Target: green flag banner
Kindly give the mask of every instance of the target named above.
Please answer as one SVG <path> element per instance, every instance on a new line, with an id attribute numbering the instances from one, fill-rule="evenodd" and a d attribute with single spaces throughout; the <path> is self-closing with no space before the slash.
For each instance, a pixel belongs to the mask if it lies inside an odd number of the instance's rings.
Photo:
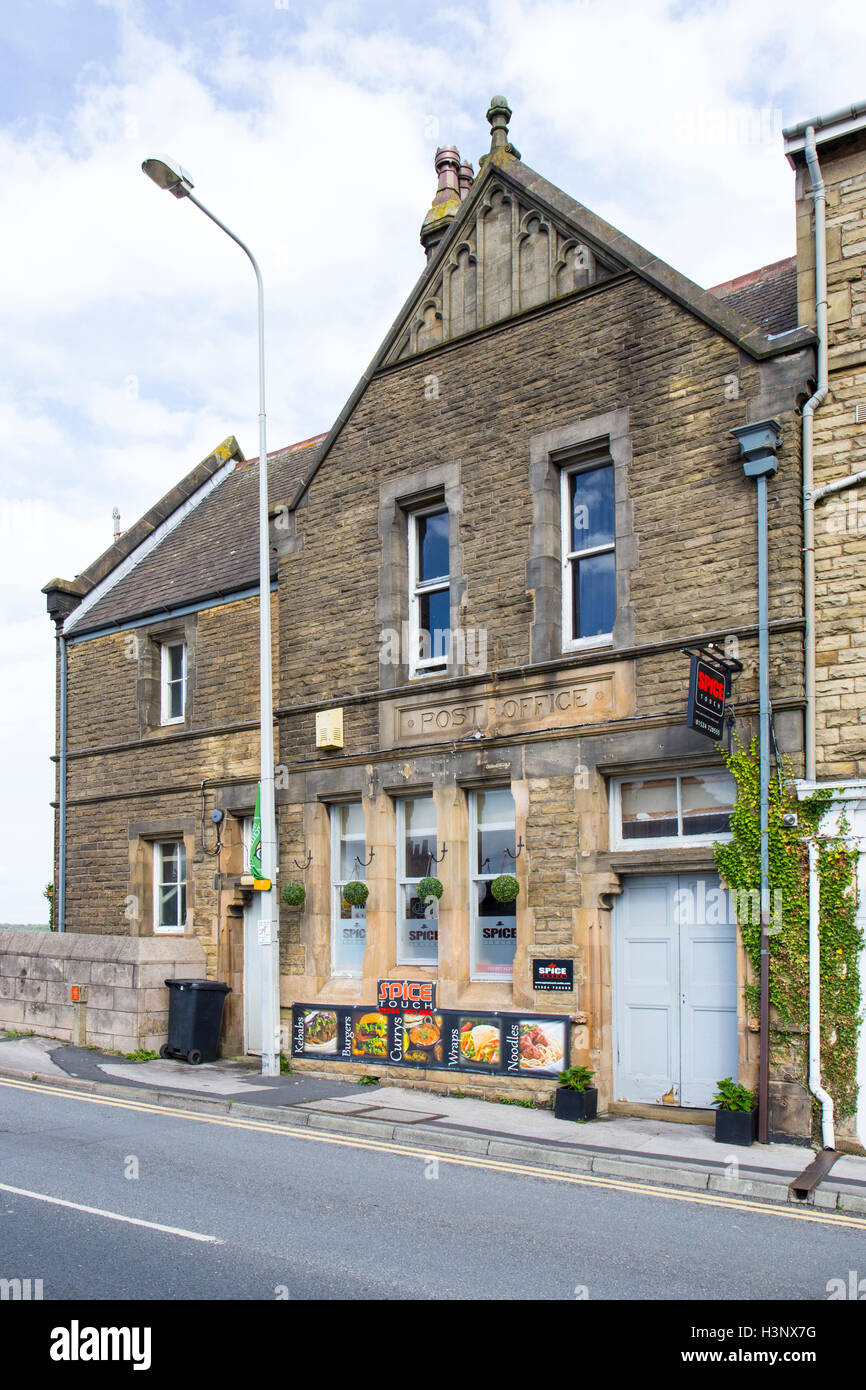
<path id="1" fill-rule="evenodd" d="M 261 813 L 260 800 L 261 790 L 259 784 L 257 791 L 255 809 L 250 840 L 249 865 L 250 873 L 256 878 L 262 878 L 261 849 Z"/>

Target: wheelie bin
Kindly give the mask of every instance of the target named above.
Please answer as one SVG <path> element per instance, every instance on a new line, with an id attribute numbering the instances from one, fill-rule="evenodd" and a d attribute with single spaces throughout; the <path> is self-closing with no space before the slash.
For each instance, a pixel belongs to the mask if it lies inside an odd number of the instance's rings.
<path id="1" fill-rule="evenodd" d="M 216 1059 L 226 995 L 232 990 L 223 982 L 204 979 L 173 979 L 164 980 L 169 990 L 169 1028 L 167 1042 L 160 1047 L 160 1056 L 164 1058 L 184 1059 L 193 1066 Z"/>

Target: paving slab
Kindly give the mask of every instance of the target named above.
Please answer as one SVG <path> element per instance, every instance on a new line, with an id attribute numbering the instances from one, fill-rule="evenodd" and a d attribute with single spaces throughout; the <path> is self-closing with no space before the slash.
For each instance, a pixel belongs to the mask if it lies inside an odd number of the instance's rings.
<path id="1" fill-rule="evenodd" d="M 240 1073 L 225 1073 L 206 1064 L 194 1067 L 182 1062 L 162 1060 L 145 1063 L 98 1063 L 99 1069 L 109 1081 L 118 1078 L 155 1085 L 162 1089 L 171 1089 L 202 1094 L 230 1095 L 245 1094 L 258 1094 L 267 1089 L 248 1076 Z M 147 1066 L 146 1076 L 142 1075 L 142 1066 Z"/>

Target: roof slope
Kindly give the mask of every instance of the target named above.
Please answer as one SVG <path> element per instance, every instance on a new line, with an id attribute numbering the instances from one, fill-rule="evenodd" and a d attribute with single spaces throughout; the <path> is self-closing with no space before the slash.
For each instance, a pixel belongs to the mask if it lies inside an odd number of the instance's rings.
<path id="1" fill-rule="evenodd" d="M 521 208 L 533 208 L 598 257 L 607 274 L 634 273 L 759 361 L 814 343 L 813 330 L 796 324 L 796 312 L 789 329 L 767 329 L 741 313 L 738 300 L 705 290 L 545 179 L 508 150 L 497 150 L 488 155 L 453 223 L 429 261 L 369 365 L 341 411 L 291 501 L 292 508 L 297 506 L 376 374 L 385 367 L 435 351 L 440 344 L 429 341 L 419 329 L 426 312 L 432 311 L 433 319 L 442 312 L 436 291 L 446 267 L 455 268 L 464 251 L 472 252 L 472 242 L 466 243 L 465 237 L 493 188 L 499 187 L 506 197 L 513 192 Z M 494 323 L 482 323 L 476 331 L 502 326 L 523 310 L 513 307 Z M 576 287 L 570 294 L 584 293 L 588 287 Z"/>
<path id="2" fill-rule="evenodd" d="M 258 585 L 258 459 L 238 463 L 212 491 L 134 567 L 112 584 L 110 577 L 104 594 L 78 618 L 73 611 L 66 628 L 72 636 L 147 616 L 188 603 L 202 601 Z M 273 503 L 292 492 L 307 469 L 324 436 L 274 452 L 268 456 L 269 497 Z"/>
<path id="3" fill-rule="evenodd" d="M 711 288 L 710 292 L 745 319 L 760 327 L 768 335 L 775 335 L 789 331 L 797 326 L 797 284 L 796 257 L 790 257 Z"/>

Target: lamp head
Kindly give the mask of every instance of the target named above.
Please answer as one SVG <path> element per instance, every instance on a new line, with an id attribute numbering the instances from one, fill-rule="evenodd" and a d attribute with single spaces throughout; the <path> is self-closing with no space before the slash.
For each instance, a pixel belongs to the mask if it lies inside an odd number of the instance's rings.
<path id="1" fill-rule="evenodd" d="M 142 169 L 157 186 L 168 190 L 177 198 L 185 197 L 194 186 L 193 178 L 179 163 L 164 156 L 153 156 L 142 161 Z"/>

